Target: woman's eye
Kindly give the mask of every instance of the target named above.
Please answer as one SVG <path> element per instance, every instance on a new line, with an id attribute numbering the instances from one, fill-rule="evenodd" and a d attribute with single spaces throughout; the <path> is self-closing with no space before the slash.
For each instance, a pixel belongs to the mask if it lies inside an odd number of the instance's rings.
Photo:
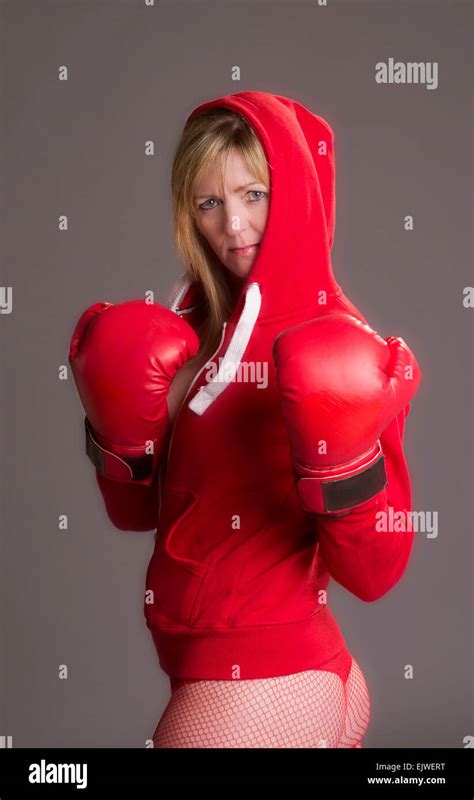
<path id="1" fill-rule="evenodd" d="M 266 195 L 267 193 L 261 190 L 252 190 L 248 193 L 250 194 L 253 194 Z M 260 200 L 262 198 L 257 198 L 257 200 Z M 254 202 L 256 201 L 251 201 Z"/>
<path id="2" fill-rule="evenodd" d="M 205 211 L 211 210 L 216 207 L 215 205 L 209 206 L 208 203 L 217 203 L 218 201 L 214 198 L 210 198 L 204 203 L 198 206 L 200 210 Z M 258 195 L 267 196 L 268 193 L 262 190 L 251 190 L 246 194 L 254 195 Z M 264 198 L 258 197 L 249 202 L 257 202 Z"/>
<path id="3" fill-rule="evenodd" d="M 200 205 L 199 207 L 200 209 L 206 211 L 206 210 L 210 210 L 215 207 L 214 206 L 210 207 L 212 208 L 206 207 L 206 203 L 208 203 L 215 200 L 213 199 L 215 198 L 210 198 L 210 199 L 205 201 L 205 203 Z"/>

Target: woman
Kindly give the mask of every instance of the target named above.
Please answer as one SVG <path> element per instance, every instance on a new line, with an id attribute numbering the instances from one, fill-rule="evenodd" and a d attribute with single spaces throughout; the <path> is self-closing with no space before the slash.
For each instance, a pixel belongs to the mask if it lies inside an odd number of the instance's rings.
<path id="1" fill-rule="evenodd" d="M 375 601 L 396 584 L 408 565 L 414 532 L 380 534 L 376 522 L 390 509 L 411 510 L 410 480 L 402 448 L 405 418 L 420 381 L 419 367 L 403 339 L 383 339 L 371 329 L 334 280 L 330 259 L 335 217 L 333 133 L 325 121 L 291 99 L 260 92 L 243 92 L 203 104 L 189 116 L 174 158 L 172 177 L 176 248 L 187 270 L 174 287 L 167 309 L 134 301 L 120 305 L 98 304 L 83 314 L 72 340 L 70 361 L 86 412 L 87 447 L 111 521 L 122 530 L 158 530 L 146 578 L 145 615 L 163 670 L 169 675 L 172 695 L 153 736 L 154 747 L 360 747 L 369 722 L 370 702 L 364 677 L 327 605 L 327 586 L 331 576 L 363 601 Z"/>

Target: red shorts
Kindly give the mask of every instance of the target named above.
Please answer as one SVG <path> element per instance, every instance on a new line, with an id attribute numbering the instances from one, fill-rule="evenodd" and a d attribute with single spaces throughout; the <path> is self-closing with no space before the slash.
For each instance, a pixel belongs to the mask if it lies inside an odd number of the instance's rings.
<path id="1" fill-rule="evenodd" d="M 335 656 L 318 666 L 317 670 L 331 671 L 340 676 L 344 684 L 346 683 L 351 667 L 352 661 L 352 655 L 346 646 Z M 170 687 L 172 692 L 185 685 L 197 682 L 202 679 L 183 679 L 170 677 Z"/>

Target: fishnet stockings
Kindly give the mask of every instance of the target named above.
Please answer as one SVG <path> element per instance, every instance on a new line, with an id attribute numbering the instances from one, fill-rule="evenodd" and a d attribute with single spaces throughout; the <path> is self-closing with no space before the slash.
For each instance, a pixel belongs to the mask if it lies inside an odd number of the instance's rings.
<path id="1" fill-rule="evenodd" d="M 283 676 L 260 679 L 235 681 L 223 680 L 171 680 L 172 694 L 154 733 L 153 738 L 155 748 L 347 748 L 361 747 L 361 741 L 367 729 L 370 716 L 370 702 L 368 690 L 362 671 L 347 649 L 322 668 Z"/>

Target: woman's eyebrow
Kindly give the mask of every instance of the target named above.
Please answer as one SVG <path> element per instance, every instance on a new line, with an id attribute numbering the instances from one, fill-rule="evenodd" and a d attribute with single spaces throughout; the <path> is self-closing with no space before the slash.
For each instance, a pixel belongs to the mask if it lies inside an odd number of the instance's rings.
<path id="1" fill-rule="evenodd" d="M 251 182 L 241 186 L 237 187 L 234 191 L 237 192 L 256 184 L 263 185 L 258 181 L 253 181 Z M 209 193 L 197 195 L 194 195 L 194 199 L 200 199 L 208 196 L 213 193 L 211 192 Z"/>

